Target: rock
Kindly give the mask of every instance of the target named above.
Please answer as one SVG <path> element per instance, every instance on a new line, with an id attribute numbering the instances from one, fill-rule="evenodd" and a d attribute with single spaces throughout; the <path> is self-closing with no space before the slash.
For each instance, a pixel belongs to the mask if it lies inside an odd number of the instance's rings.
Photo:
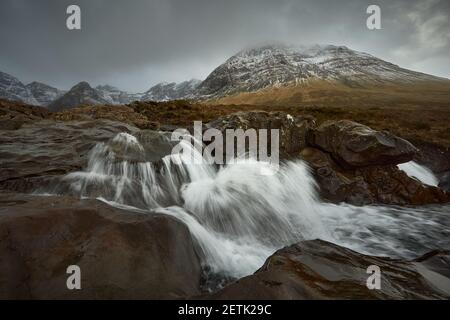
<path id="1" fill-rule="evenodd" d="M 450 171 L 450 148 L 433 143 L 419 140 L 415 139 L 416 140 L 411 140 L 413 143 L 419 150 L 414 159 L 417 162 L 424 165 L 434 172 L 438 176 L 446 172 Z"/>
<path id="2" fill-rule="evenodd" d="M 46 186 L 55 177 L 79 170 L 87 164 L 87 156 L 96 143 L 107 141 L 120 132 L 138 132 L 137 128 L 122 123 L 105 120 L 75 121 L 60 123 L 48 120 L 31 123 L 15 131 L 3 131 L 0 136 L 0 161 L 2 169 L 0 173 L 0 189 L 26 193 L 33 192 Z"/>
<path id="3" fill-rule="evenodd" d="M 445 172 L 440 175 L 439 178 L 439 187 L 449 193 L 450 193 L 450 170 L 449 172 Z"/>
<path id="4" fill-rule="evenodd" d="M 450 279 L 448 273 L 449 267 L 450 251 L 435 252 L 413 261 L 401 261 L 388 258 L 363 255 L 346 248 L 321 240 L 304 241 L 280 250 L 267 259 L 263 266 L 254 274 L 239 280 L 207 298 L 222 299 L 252 299 L 259 300 L 282 299 L 448 299 L 450 295 Z M 368 277 L 367 268 L 372 265 L 379 266 L 381 273 L 381 289 L 369 290 L 366 285 Z"/>
<path id="5" fill-rule="evenodd" d="M 419 153 L 415 157 L 415 161 L 431 169 L 439 181 L 439 187 L 445 191 L 450 193 L 450 148 L 433 143 L 417 140 L 413 140 L 414 144 L 419 148 Z"/>
<path id="6" fill-rule="evenodd" d="M 376 199 L 375 195 L 370 192 L 369 187 L 367 183 L 362 176 L 358 177 L 342 170 L 331 158 L 331 156 L 317 149 L 308 147 L 301 151 L 301 157 L 306 160 L 313 170 L 314 176 L 319 186 L 321 196 L 325 199 L 334 203 L 345 202 L 357 205 L 361 205 L 375 203 Z"/>
<path id="7" fill-rule="evenodd" d="M 320 188 L 320 193 L 323 198 L 334 203 L 345 202 L 357 205 L 378 204 L 405 205 L 421 205 L 433 203 L 443 203 L 450 202 L 450 195 L 435 187 L 425 185 L 417 180 L 410 177 L 405 173 L 393 165 L 359 167 L 354 169 L 346 169 L 341 167 L 337 162 L 332 159 L 331 155 L 317 149 L 309 147 L 304 149 L 301 153 L 301 157 L 312 167 L 314 175 Z"/>
<path id="8" fill-rule="evenodd" d="M 43 197 L 14 194 L 0 194 L 0 299 L 177 299 L 200 294 L 199 288 L 201 279 L 201 268 L 190 233 L 186 226 L 174 218 L 165 215 L 145 214 L 117 209 L 96 200 L 79 200 L 67 197 Z M 68 290 L 66 286 L 68 276 L 66 272 L 68 265 L 78 265 L 81 269 L 81 290 Z"/>
<path id="9" fill-rule="evenodd" d="M 306 116 L 300 117 L 294 117 L 284 112 L 248 111 L 250 112 L 239 112 L 221 117 L 207 124 L 206 128 L 215 128 L 221 131 L 225 138 L 225 131 L 228 129 L 241 129 L 245 130 L 250 129 L 268 129 L 279 129 L 280 139 L 280 156 L 285 157 L 291 156 L 297 153 L 306 146 L 306 137 L 309 130 L 315 126 L 315 121 L 313 117 Z M 267 134 L 270 143 L 270 131 Z M 268 150 L 271 150 L 269 145 Z"/>
<path id="10" fill-rule="evenodd" d="M 376 131 L 368 127 L 358 123 L 347 120 L 342 120 L 338 121 L 326 121 L 316 129 L 312 130 L 308 136 L 309 145 L 320 149 L 331 154 L 334 160 L 340 165 L 348 168 L 361 167 L 373 165 L 394 165 L 412 160 L 418 150 L 409 142 L 386 132 Z"/>
<path id="11" fill-rule="evenodd" d="M 170 133 L 147 130 L 142 130 L 132 133 L 134 134 L 122 133 L 117 135 L 106 142 L 107 149 L 105 150 L 106 154 L 101 157 L 108 157 L 108 152 L 112 152 L 114 159 L 113 161 L 127 161 L 131 163 L 146 162 L 152 162 L 153 165 L 157 164 L 160 160 L 166 156 L 171 154 L 173 149 L 178 142 L 179 141 L 172 141 Z"/>
<path id="12" fill-rule="evenodd" d="M 409 176 L 395 166 L 371 166 L 373 167 L 361 168 L 355 172 L 355 176 L 362 176 L 369 186 L 369 190 L 375 195 L 377 203 L 405 205 L 421 205 L 437 203 L 446 203 L 450 202 L 450 194 L 445 193 L 444 191 L 436 187 L 425 185 L 419 181 Z"/>

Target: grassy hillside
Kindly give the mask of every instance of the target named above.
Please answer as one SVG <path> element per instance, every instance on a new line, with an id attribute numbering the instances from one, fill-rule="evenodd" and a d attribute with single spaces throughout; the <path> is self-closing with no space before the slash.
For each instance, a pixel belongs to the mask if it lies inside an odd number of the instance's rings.
<path id="1" fill-rule="evenodd" d="M 341 83 L 333 83 L 321 81 L 317 81 L 295 86 L 288 86 L 268 89 L 250 93 L 243 93 L 207 102 L 211 104 L 245 104 L 260 105 L 283 106 L 301 106 L 305 107 L 309 106 L 332 107 L 380 107 L 385 108 L 408 107 L 414 106 L 419 107 L 424 107 L 437 106 L 441 107 L 446 106 L 450 107 L 450 81 L 419 82 L 412 84 L 391 84 L 364 86 L 355 87 L 346 85 Z"/>

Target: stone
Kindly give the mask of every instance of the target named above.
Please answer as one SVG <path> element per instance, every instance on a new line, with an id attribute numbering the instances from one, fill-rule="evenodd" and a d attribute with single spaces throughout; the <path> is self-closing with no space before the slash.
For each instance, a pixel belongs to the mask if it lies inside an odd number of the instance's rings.
<path id="1" fill-rule="evenodd" d="M 378 204 L 403 205 L 421 205 L 435 203 L 443 203 L 450 202 L 450 194 L 446 193 L 441 189 L 423 184 L 419 181 L 410 177 L 405 173 L 393 165 L 359 167 L 354 169 L 347 169 L 343 168 L 328 154 L 318 149 L 309 147 L 301 151 L 300 156 L 311 166 L 315 178 L 319 186 L 320 195 L 325 199 L 334 203 L 345 202 L 357 205 Z"/>
<path id="2" fill-rule="evenodd" d="M 280 149 L 280 157 L 286 157 L 293 156 L 306 146 L 306 138 L 308 133 L 311 128 L 315 127 L 315 118 L 308 116 L 300 116 L 294 117 L 284 112 L 248 111 L 250 112 L 239 112 L 224 116 L 217 119 L 206 124 L 206 128 L 214 128 L 220 130 L 224 136 L 227 129 L 241 129 L 245 130 L 250 129 L 268 129 L 279 129 L 280 139 L 279 143 Z M 267 136 L 270 137 L 270 131 Z M 271 150 L 268 145 L 268 150 Z"/>
<path id="3" fill-rule="evenodd" d="M 321 240 L 310 240 L 301 242 L 279 250 L 269 257 L 261 268 L 252 275 L 240 279 L 207 298 L 224 300 L 231 299 L 239 300 L 244 299 L 264 300 L 281 299 L 287 300 L 298 299 L 424 299 L 448 299 L 450 295 L 450 279 L 448 273 L 448 263 L 450 255 L 450 251 L 437 251 L 426 255 L 413 261 L 394 260 L 389 258 L 364 255 L 343 247 Z M 368 271 L 369 266 L 378 266 L 380 270 L 380 289 L 368 289 L 367 280 L 371 275 Z"/>
<path id="4" fill-rule="evenodd" d="M 310 146 L 315 147 L 330 154 L 337 163 L 343 167 L 350 168 L 361 167 L 373 165 L 394 165 L 412 160 L 418 150 L 409 142 L 396 136 L 384 131 L 377 131 L 358 123 L 347 120 L 341 120 L 337 121 L 327 121 L 310 132 L 308 136 L 308 142 Z"/>
<path id="5" fill-rule="evenodd" d="M 111 207 L 97 200 L 80 200 L 68 197 L 22 195 L 18 194 L 0 194 L 0 299 L 178 299 L 200 294 L 201 266 L 189 230 L 183 223 L 167 215 L 126 211 Z M 66 282 L 69 275 L 65 272 L 70 265 L 80 266 L 81 272 L 81 290 L 68 290 Z"/>

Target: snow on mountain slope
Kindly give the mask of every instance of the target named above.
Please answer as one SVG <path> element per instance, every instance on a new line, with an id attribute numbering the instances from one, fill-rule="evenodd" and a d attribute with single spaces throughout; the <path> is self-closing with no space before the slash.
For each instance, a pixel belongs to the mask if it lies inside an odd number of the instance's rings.
<path id="1" fill-rule="evenodd" d="M 270 87 L 282 86 L 288 84 L 299 84 L 314 80 L 337 81 L 352 86 L 362 86 L 370 84 L 395 82 L 404 83 L 419 81 L 440 80 L 440 78 L 408 70 L 365 53 L 352 50 L 344 46 L 318 45 L 308 47 L 304 46 L 268 45 L 244 50 L 233 56 L 213 71 L 198 88 L 199 95 L 208 98 L 222 97 L 228 95 L 243 92 L 251 92 Z"/>
<path id="2" fill-rule="evenodd" d="M 176 82 L 171 83 L 163 82 L 156 85 L 151 88 L 146 92 L 142 96 L 141 100 L 146 101 L 163 101 L 181 99 L 194 98 L 197 87 L 200 85 L 201 81 L 196 79 L 190 79 L 192 80 L 182 82 L 177 84 Z"/>
<path id="3" fill-rule="evenodd" d="M 343 85 L 347 88 L 362 88 L 380 84 L 402 84 L 407 85 L 423 81 L 443 81 L 444 79 L 405 69 L 365 53 L 352 50 L 344 46 L 323 45 L 305 46 L 266 45 L 244 50 L 233 56 L 213 71 L 203 82 L 195 79 L 178 83 L 169 83 L 165 82 L 157 84 L 144 93 L 130 93 L 109 85 L 103 85 L 93 88 L 85 82 L 79 84 L 63 95 L 60 90 L 38 82 L 34 82 L 26 86 L 13 76 L 0 72 L 0 97 L 37 105 L 49 105 L 57 110 L 82 104 L 125 104 L 135 101 L 163 101 L 181 99 L 214 99 L 234 96 L 241 93 L 250 93 L 264 89 L 281 87 L 285 88 L 291 85 L 299 85 L 317 80 Z"/>
<path id="4" fill-rule="evenodd" d="M 103 96 L 105 100 L 109 101 L 110 104 L 127 104 L 134 101 L 137 101 L 141 100 L 142 94 L 136 93 L 131 93 L 124 91 L 121 90 L 113 86 L 109 85 L 100 85 L 94 88 L 100 92 Z"/>
<path id="5" fill-rule="evenodd" d="M 25 86 L 27 87 L 27 88 L 38 103 L 39 105 L 43 106 L 47 106 L 52 102 L 63 95 L 66 92 L 39 82 L 33 82 Z"/>
<path id="6" fill-rule="evenodd" d="M 26 103 L 35 105 L 39 105 L 38 101 L 35 99 L 29 89 L 21 82 L 16 78 L 6 73 L 0 72 L 0 97 L 6 99 L 16 101 L 20 101 Z"/>

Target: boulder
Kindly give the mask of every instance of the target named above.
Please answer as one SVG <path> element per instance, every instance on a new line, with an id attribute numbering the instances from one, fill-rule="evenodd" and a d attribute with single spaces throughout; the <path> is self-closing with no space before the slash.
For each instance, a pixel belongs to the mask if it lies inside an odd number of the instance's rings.
<path id="1" fill-rule="evenodd" d="M 254 274 L 241 279 L 207 298 L 222 299 L 253 299 L 258 300 L 281 299 L 450 299 L 450 280 L 448 272 L 448 264 L 450 256 L 450 251 L 436 251 L 414 261 L 404 261 L 381 257 L 377 257 L 360 254 L 349 249 L 321 240 L 313 240 L 298 243 L 280 250 L 267 259 L 263 266 Z M 369 266 L 379 266 L 381 273 L 381 283 L 380 289 L 368 289 L 367 280 L 371 274 L 367 272 Z"/>
<path id="2" fill-rule="evenodd" d="M 430 169 L 438 176 L 446 172 L 450 172 L 450 148 L 448 147 L 425 141 L 415 139 L 410 141 L 420 150 L 415 156 L 414 160 L 419 163 L 424 165 Z"/>
<path id="3" fill-rule="evenodd" d="M 439 177 L 439 187 L 447 192 L 449 192 L 450 194 L 450 171 L 442 173 Z"/>
<path id="4" fill-rule="evenodd" d="M 224 136 L 227 129 L 241 129 L 245 130 L 250 129 L 268 129 L 279 129 L 279 135 L 280 157 L 288 157 L 297 154 L 300 150 L 306 146 L 306 138 L 308 133 L 311 128 L 315 127 L 315 118 L 308 116 L 300 116 L 294 117 L 284 112 L 248 111 L 250 112 L 239 112 L 224 116 L 217 119 L 206 124 L 206 128 L 214 128 L 220 130 Z M 268 132 L 269 144 L 270 142 L 270 132 Z M 270 150 L 270 145 L 267 149 Z"/>
<path id="5" fill-rule="evenodd" d="M 327 121 L 315 129 L 310 131 L 308 138 L 309 145 L 320 149 L 330 154 L 337 163 L 342 166 L 348 168 L 362 167 L 373 165 L 394 165 L 412 160 L 418 150 L 409 142 L 396 136 L 384 131 L 377 131 L 358 123 L 347 120 L 342 120 L 338 121 Z"/>
<path id="6" fill-rule="evenodd" d="M 0 299 L 177 299 L 200 294 L 201 268 L 189 230 L 183 223 L 169 216 L 149 213 L 145 214 L 117 209 L 96 200 L 79 200 L 67 197 L 43 197 L 15 194 L 0 194 Z M 78 265 L 81 270 L 81 290 L 69 290 L 65 284 L 69 276 L 66 272 L 69 265 Z"/>
<path id="7" fill-rule="evenodd" d="M 315 148 L 308 147 L 303 150 L 300 155 L 312 168 L 315 177 L 320 189 L 320 193 L 323 198 L 334 203 L 345 202 L 357 205 L 378 204 L 405 205 L 421 205 L 433 203 L 443 203 L 450 202 L 450 195 L 438 188 L 422 184 L 420 181 L 410 177 L 405 173 L 394 165 L 384 165 L 361 167 L 350 169 L 343 168 L 333 159 L 331 155 Z"/>
<path id="8" fill-rule="evenodd" d="M 335 203 L 344 202 L 350 203 L 356 205 L 361 205 L 376 203 L 376 196 L 370 192 L 368 184 L 362 176 L 356 176 L 345 171 L 336 164 L 329 154 L 327 154 L 318 149 L 309 147 L 304 149 L 303 149 L 300 155 L 310 166 L 313 170 L 314 176 L 319 187 L 319 192 L 322 198 Z"/>
<path id="9" fill-rule="evenodd" d="M 138 132 L 137 128 L 126 124 L 107 120 L 94 120 L 84 121 L 56 122 L 49 120 L 44 120 L 28 124 L 17 130 L 0 132 L 0 161 L 2 169 L 0 173 L 0 189 L 26 193 L 33 192 L 40 188 L 46 187 L 53 178 L 75 171 L 79 170 L 87 164 L 87 156 L 96 143 L 107 141 L 121 132 L 130 133 Z"/>

